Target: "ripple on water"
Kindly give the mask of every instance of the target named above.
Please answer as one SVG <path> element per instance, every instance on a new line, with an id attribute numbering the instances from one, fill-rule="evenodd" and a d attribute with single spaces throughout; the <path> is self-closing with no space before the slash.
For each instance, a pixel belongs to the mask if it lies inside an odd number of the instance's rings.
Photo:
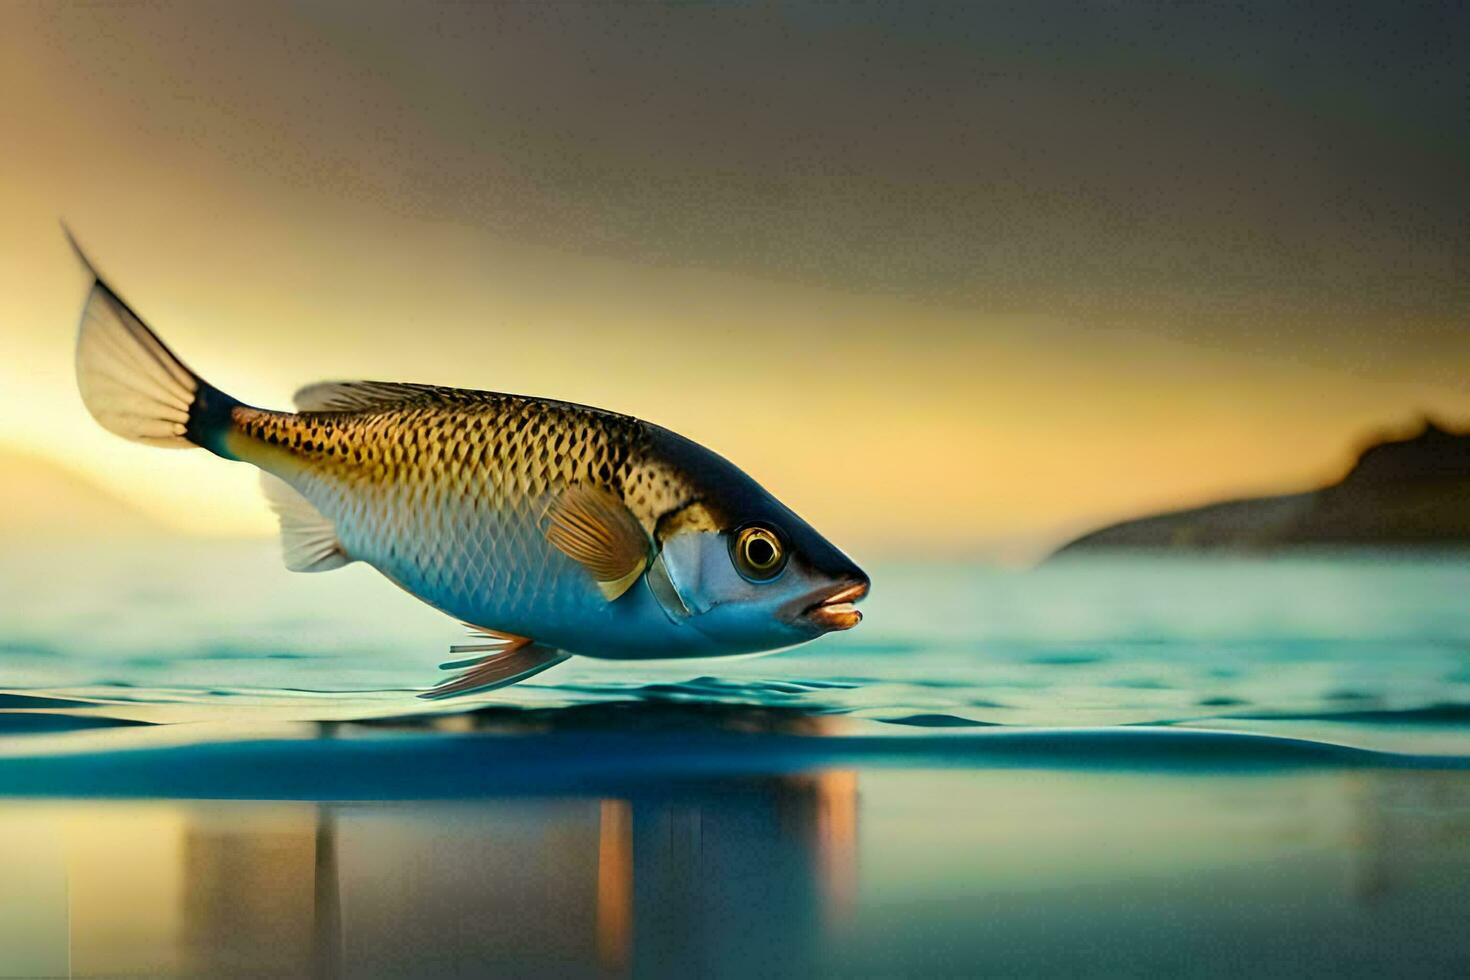
<path id="1" fill-rule="evenodd" d="M 655 791 L 672 781 L 841 768 L 928 768 L 1070 770 L 1213 774 L 1340 769 L 1470 770 L 1470 757 L 1400 754 L 1281 736 L 1170 728 L 1038 729 L 982 728 L 966 733 L 917 733 L 904 737 L 840 733 L 821 720 L 770 709 L 728 710 L 722 725 L 689 728 L 689 712 L 704 721 L 720 707 L 621 702 L 564 709 L 531 709 L 507 737 L 490 719 L 476 729 L 434 734 L 432 725 L 411 738 L 392 730 L 404 723 L 322 725 L 322 738 L 260 738 L 177 744 L 135 744 L 126 749 L 30 755 L 13 751 L 0 756 L 0 796 L 120 796 L 330 800 L 464 798 L 573 792 L 611 795 Z M 672 723 L 677 738 L 654 722 Z"/>
<path id="2" fill-rule="evenodd" d="M 887 724 L 927 728 L 955 728 L 998 727 L 1001 723 L 976 720 L 950 714 L 936 713 L 920 713 L 900 717 L 875 719 Z"/>
<path id="3" fill-rule="evenodd" d="M 1385 725 L 1470 725 L 1470 703 L 1439 703 L 1423 706 L 1397 709 L 1387 708 L 1372 708 L 1290 712 L 1235 713 L 1231 717 L 1255 720 L 1326 721 L 1337 722 L 1358 722 Z"/>
<path id="4" fill-rule="evenodd" d="M 584 695 L 629 697 L 647 700 L 689 699 L 727 701 L 736 700 L 756 703 L 785 702 L 827 692 L 844 691 L 859 688 L 859 684 L 843 681 L 784 680 L 727 680 L 709 676 L 701 676 L 681 682 L 584 684 L 564 684 L 551 686 L 553 690 Z"/>
<path id="5" fill-rule="evenodd" d="M 1031 656 L 1025 660 L 1026 663 L 1037 666 L 1079 666 L 1099 663 L 1104 661 L 1108 658 L 1101 654 L 1079 653 L 1057 653 Z"/>

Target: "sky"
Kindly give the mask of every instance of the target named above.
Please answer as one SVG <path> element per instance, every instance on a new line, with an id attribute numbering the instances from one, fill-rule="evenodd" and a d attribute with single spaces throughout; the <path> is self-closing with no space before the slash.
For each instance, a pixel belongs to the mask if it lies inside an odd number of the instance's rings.
<path id="1" fill-rule="evenodd" d="M 199 374 L 247 403 L 284 408 L 295 387 L 326 378 L 414 380 L 565 398 L 638 415 L 682 432 L 730 457 L 853 554 L 1029 554 L 1107 520 L 1239 494 L 1298 489 L 1337 476 L 1367 432 L 1408 427 L 1421 411 L 1470 426 L 1470 80 L 1462 53 L 1470 16 L 1465 5 L 1116 3 L 904 4 L 9 3 L 0 14 L 0 450 L 60 463 L 164 523 L 208 534 L 267 533 L 272 523 L 249 469 L 195 452 L 162 452 L 112 438 L 86 417 L 72 379 L 71 345 L 87 282 L 58 231 L 64 217 L 115 285 Z"/>

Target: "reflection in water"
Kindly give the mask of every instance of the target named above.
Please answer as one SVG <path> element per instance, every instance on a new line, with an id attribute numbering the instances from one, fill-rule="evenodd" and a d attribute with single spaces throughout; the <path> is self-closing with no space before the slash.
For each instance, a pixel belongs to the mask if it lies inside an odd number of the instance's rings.
<path id="1" fill-rule="evenodd" d="M 247 825 L 228 811 L 206 810 L 189 813 L 182 841 L 183 882 L 181 947 L 188 972 L 199 976 L 286 975 L 303 973 L 318 957 L 316 897 L 320 810 L 305 807 L 255 815 Z"/>
<path id="2" fill-rule="evenodd" d="M 191 821 L 187 813 L 167 803 L 120 807 L 76 806 L 58 816 L 64 861 L 62 870 L 69 901 L 63 909 L 70 942 L 56 959 L 69 964 L 73 975 L 164 975 L 183 971 L 182 920 L 186 912 L 187 877 L 181 851 Z"/>
<path id="3" fill-rule="evenodd" d="M 824 811 L 849 809 L 857 785 L 849 774 L 834 779 L 795 777 L 777 780 L 729 781 L 709 791 L 719 805 L 706 805 L 699 799 L 634 810 L 634 972 L 641 976 L 710 976 L 734 971 L 766 976 L 804 974 L 814 966 L 823 942 L 827 898 L 848 886 L 824 879 L 830 868 L 840 883 L 851 879 L 856 862 L 853 837 L 840 841 L 825 836 Z M 845 794 L 850 802 L 832 804 L 829 794 Z"/>
<path id="4" fill-rule="evenodd" d="M 342 975 L 342 924 L 337 842 L 336 817 L 330 808 L 322 807 L 318 809 L 314 862 L 313 911 L 314 915 L 313 948 L 315 977 L 336 978 Z"/>
<path id="5" fill-rule="evenodd" d="M 775 962 L 774 973 L 794 972 L 800 947 L 813 941 L 813 925 L 826 918 L 820 902 L 834 889 L 815 879 L 829 865 L 847 882 L 855 873 L 854 837 L 826 845 L 818 818 L 824 811 L 851 811 L 857 781 L 843 777 L 757 778 L 629 799 L 520 801 L 482 806 L 413 807 L 371 812 L 338 809 L 346 975 L 403 976 L 479 976 L 489 965 L 508 975 L 692 975 L 736 963 Z M 365 874 L 368 861 L 383 863 L 382 877 Z M 848 802 L 827 800 L 832 793 L 847 794 Z"/>
<path id="6" fill-rule="evenodd" d="M 1458 772 L 1362 772 L 1351 778 L 1348 794 L 1351 810 L 1348 832 L 1355 858 L 1349 870 L 1351 894 L 1365 906 L 1393 902 L 1400 893 L 1424 887 L 1426 882 L 1439 882 L 1451 896 L 1461 891 L 1463 867 L 1452 864 L 1445 867 L 1444 853 L 1463 849 L 1470 840 L 1470 802 L 1466 798 L 1466 776 Z"/>
<path id="7" fill-rule="evenodd" d="M 1464 882 L 1470 873 L 1470 778 L 1454 771 L 1293 771 L 1231 776 L 1017 769 L 1013 770 L 876 770 L 636 784 L 615 797 L 568 795 L 409 803 L 3 803 L 0 813 L 0 977 L 544 977 L 1127 975 L 1465 975 Z"/>
<path id="8" fill-rule="evenodd" d="M 819 787 L 816 797 L 817 813 L 813 826 L 815 847 L 819 863 L 818 879 L 823 885 L 828 930 L 833 932 L 850 926 L 855 910 L 858 884 L 856 859 L 858 810 L 857 773 L 849 771 L 832 771 L 816 777 Z"/>
<path id="9" fill-rule="evenodd" d="M 672 806 L 647 813 L 638 822 L 637 845 L 649 854 L 638 862 L 638 905 L 645 921 L 636 932 L 635 959 L 639 975 L 704 976 L 743 972 L 734 965 L 761 976 L 804 975 L 814 968 L 827 939 L 827 927 L 851 914 L 857 875 L 857 773 L 838 771 L 815 775 L 724 784 L 715 791 L 719 806 Z"/>
<path id="10" fill-rule="evenodd" d="M 600 809 L 596 929 L 599 963 L 606 973 L 623 974 L 628 970 L 632 941 L 633 885 L 632 812 L 628 803 L 618 800 L 603 800 Z"/>
<path id="11" fill-rule="evenodd" d="M 66 814 L 64 886 L 46 913 L 68 920 L 24 956 L 0 953 L 0 976 L 378 977 L 687 975 L 728 970 L 733 963 L 772 964 L 768 973 L 788 974 L 806 961 L 829 896 L 850 896 L 855 866 L 853 825 L 855 777 L 847 772 L 810 777 L 750 779 L 624 800 L 547 799 L 435 804 L 83 804 Z M 47 806 L 15 804 L 43 823 L 55 817 Z M 0 860 L 14 868 L 9 849 L 0 843 Z"/>

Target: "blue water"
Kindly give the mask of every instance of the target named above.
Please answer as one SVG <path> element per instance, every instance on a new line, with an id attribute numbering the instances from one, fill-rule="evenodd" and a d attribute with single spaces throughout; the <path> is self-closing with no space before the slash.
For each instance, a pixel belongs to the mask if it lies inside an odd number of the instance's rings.
<path id="1" fill-rule="evenodd" d="M 868 562 L 875 586 L 861 627 L 793 651 L 759 658 L 651 663 L 572 661 L 516 687 L 443 704 L 418 700 L 462 630 L 360 567 L 310 577 L 282 571 L 270 544 L 173 541 L 129 550 L 72 546 L 8 551 L 0 567 L 0 976 L 526 976 L 1465 975 L 1470 953 L 1470 559 L 1327 556 L 1278 561 L 1090 560 L 1016 571 L 962 563 Z"/>
<path id="2" fill-rule="evenodd" d="M 1321 558 L 1272 562 L 1160 560 L 1079 561 L 1022 571 L 961 564 L 873 564 L 875 586 L 861 627 L 781 654 L 752 658 L 636 663 L 576 659 L 522 685 L 436 708 L 412 696 L 442 677 L 436 666 L 464 631 L 360 566 L 314 577 L 286 573 L 268 543 L 173 542 L 126 551 L 68 548 L 9 553 L 0 568 L 0 691 L 103 701 L 127 715 L 127 705 L 149 705 L 148 719 L 209 719 L 221 708 L 311 719 L 498 706 L 548 708 L 633 700 L 758 705 L 890 726 L 952 730 L 984 726 L 1090 726 L 1224 722 L 1258 730 L 1263 720 L 1308 719 L 1358 725 L 1455 722 L 1457 706 L 1470 704 L 1470 561 Z M 1417 741 L 1366 735 L 1355 740 L 1383 748 Z"/>

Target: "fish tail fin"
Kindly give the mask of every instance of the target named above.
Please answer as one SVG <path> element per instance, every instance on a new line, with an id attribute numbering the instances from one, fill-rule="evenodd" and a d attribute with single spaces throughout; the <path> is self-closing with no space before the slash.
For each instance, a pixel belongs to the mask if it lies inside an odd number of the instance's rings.
<path id="1" fill-rule="evenodd" d="M 224 438 L 232 424 L 232 410 L 241 403 L 208 384 L 181 361 L 102 277 L 64 226 L 70 244 L 93 279 L 78 330 L 75 364 L 78 386 L 83 401 L 92 416 L 105 429 L 131 441 L 167 448 L 203 447 L 232 459 L 224 447 Z"/>

